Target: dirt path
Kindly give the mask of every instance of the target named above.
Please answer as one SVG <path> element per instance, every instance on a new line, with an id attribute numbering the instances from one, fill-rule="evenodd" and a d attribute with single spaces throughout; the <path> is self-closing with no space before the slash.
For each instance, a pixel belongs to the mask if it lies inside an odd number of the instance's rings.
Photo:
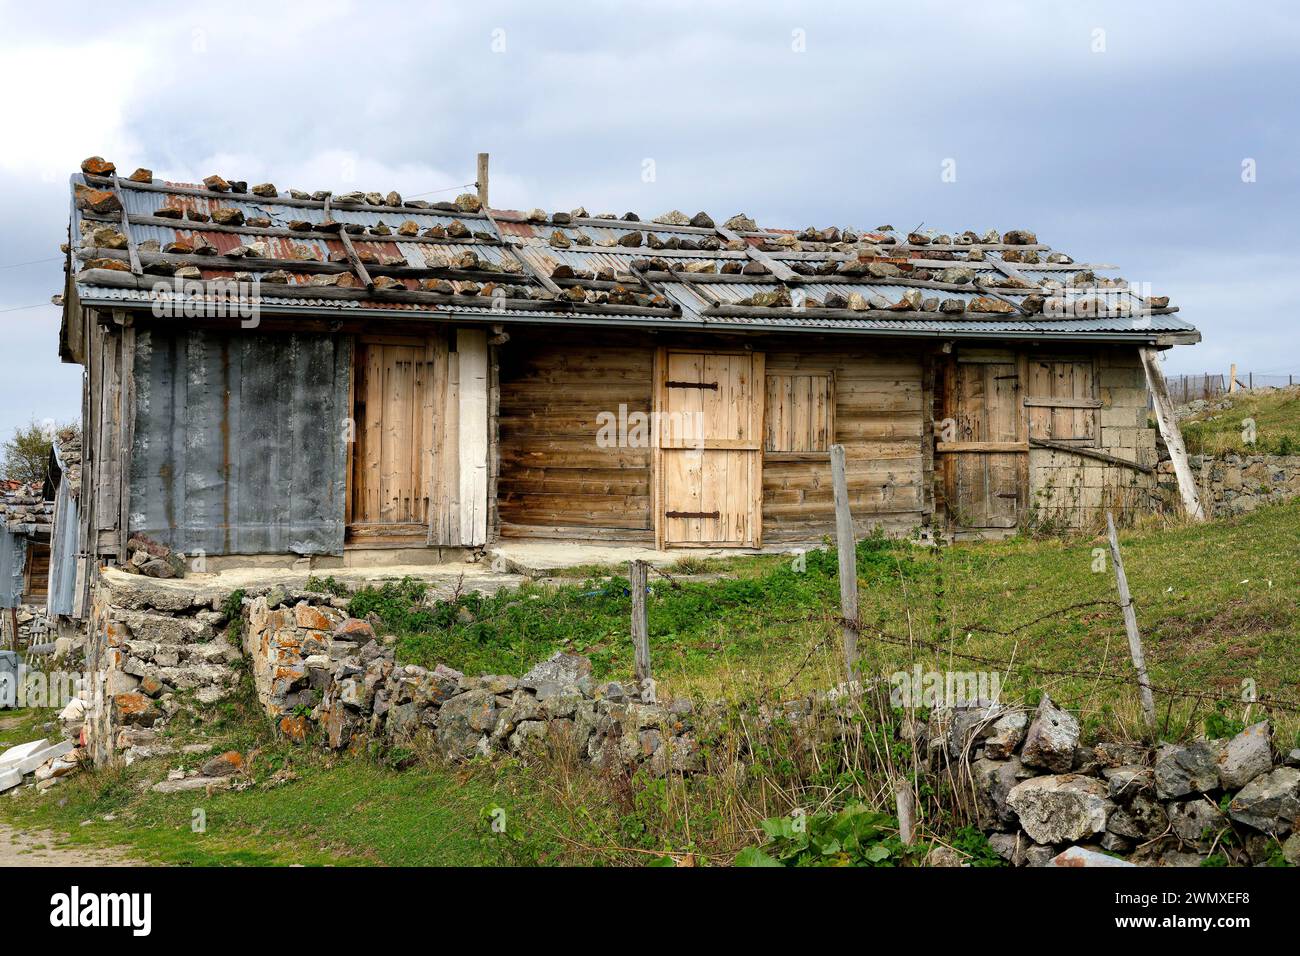
<path id="1" fill-rule="evenodd" d="M 111 848 L 100 848 L 85 846 L 58 846 L 62 839 L 51 831 L 24 831 L 0 822 L 0 867 L 33 867 L 56 866 L 85 867 L 132 866 L 145 865 L 140 861 L 131 859 L 124 851 Z"/>

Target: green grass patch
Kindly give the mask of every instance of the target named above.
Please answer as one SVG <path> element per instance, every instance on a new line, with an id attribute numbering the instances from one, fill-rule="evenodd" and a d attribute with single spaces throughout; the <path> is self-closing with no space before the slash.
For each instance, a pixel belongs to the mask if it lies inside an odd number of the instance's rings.
<path id="1" fill-rule="evenodd" d="M 858 544 L 861 617 L 881 638 L 864 635 L 862 647 L 867 666 L 884 675 L 920 663 L 933 670 L 999 671 L 1008 700 L 1032 700 L 1045 691 L 1081 712 L 1092 730 L 1133 721 L 1136 698 L 1123 623 L 1109 557 L 1097 563 L 1103 539 L 1015 539 L 930 549 L 873 536 Z M 1156 685 L 1237 702 L 1250 681 L 1260 697 L 1294 698 L 1300 679 L 1300 609 L 1300 551 L 1293 546 L 1300 523 L 1300 501 L 1213 523 L 1124 532 L 1121 539 L 1152 680 Z M 833 552 L 818 550 L 797 562 L 787 555 L 731 559 L 728 578 L 678 585 L 652 575 L 649 608 L 651 655 L 656 677 L 669 692 L 709 697 L 743 695 L 757 687 L 788 687 L 788 694 L 835 683 L 838 657 L 838 582 Z M 398 640 L 399 660 L 433 666 L 441 662 L 466 672 L 520 673 L 560 649 L 588 655 L 600 679 L 630 679 L 633 653 L 629 632 L 630 596 L 626 577 L 614 577 L 551 588 L 530 586 L 445 602 L 425 602 L 423 586 L 410 580 L 362 590 L 352 599 L 352 614 L 377 613 Z M 1157 694 L 1169 736 L 1201 728 L 1214 702 Z M 1273 717 L 1291 740 L 1298 725 L 1295 715 L 1278 711 Z"/>
<path id="2" fill-rule="evenodd" d="M 1180 425 L 1188 450 L 1192 454 L 1222 455 L 1228 453 L 1290 455 L 1300 454 L 1300 387 L 1240 394 L 1234 398 L 1232 406 L 1225 410 L 1207 410 L 1182 421 Z M 1246 443 L 1246 419 L 1254 420 L 1255 444 Z"/>

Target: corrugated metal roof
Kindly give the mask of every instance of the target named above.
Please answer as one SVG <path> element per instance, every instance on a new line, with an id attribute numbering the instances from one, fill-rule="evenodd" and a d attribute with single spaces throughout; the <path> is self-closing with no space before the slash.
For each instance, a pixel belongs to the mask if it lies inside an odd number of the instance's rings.
<path id="1" fill-rule="evenodd" d="M 508 244 L 419 242 L 396 236 L 350 235 L 356 250 L 403 258 L 408 267 L 448 267 L 453 257 L 470 248 L 482 261 L 498 266 L 515 260 L 534 272 L 547 276 L 560 264 L 588 273 L 606 269 L 625 274 L 637 260 L 660 259 L 677 268 L 699 261 L 702 256 L 718 260 L 744 258 L 744 253 L 721 250 L 681 255 L 671 249 L 631 248 L 608 245 L 635 231 L 677 241 L 703 239 L 701 231 L 643 221 L 566 224 L 516 222 L 503 210 L 497 224 Z M 494 315 L 587 324 L 605 319 L 630 326 L 745 324 L 704 314 L 713 304 L 738 304 L 757 292 L 772 289 L 771 282 L 655 282 L 682 315 L 630 315 L 610 305 L 597 317 L 556 309 L 499 309 L 487 304 L 393 302 L 378 294 L 373 300 L 261 295 L 260 308 L 290 312 L 405 313 Z M 1058 319 L 1047 316 L 972 317 L 963 313 L 941 320 L 914 316 L 895 319 L 844 319 L 822 316 L 796 318 L 756 308 L 743 322 L 756 327 L 866 331 L 875 330 L 966 333 L 982 329 L 992 334 L 1040 330 L 1045 334 L 1131 334 L 1136 336 L 1195 331 L 1192 325 L 1170 315 Z M 323 222 L 326 213 L 322 206 L 287 204 L 231 193 L 184 194 L 137 187 L 125 179 L 120 186 L 128 213 L 147 217 L 163 206 L 211 213 L 220 207 L 242 209 L 245 218 L 265 216 L 275 228 L 285 228 L 292 220 Z M 136 243 L 155 239 L 161 246 L 182 237 L 201 236 L 221 252 L 254 240 L 267 243 L 271 259 L 300 260 L 307 249 L 322 262 L 344 250 L 337 236 L 318 232 L 295 232 L 292 237 L 262 236 L 247 230 L 235 232 L 205 228 L 207 224 L 177 219 L 175 227 L 134 223 L 129 228 Z M 406 208 L 351 208 L 331 205 L 330 219 L 372 228 L 382 223 L 394 230 L 408 219 L 423 230 L 460 219 L 471 232 L 494 234 L 493 225 L 486 217 L 447 211 Z M 821 301 L 832 293 L 882 297 L 895 303 L 910 287 L 888 283 L 862 282 L 826 283 L 811 275 L 792 288 Z M 109 288 L 81 283 L 76 288 L 83 301 L 147 304 L 159 298 L 149 290 Z M 817 265 L 845 256 L 818 245 L 818 251 L 775 249 L 767 253 L 773 259 Z M 204 278 L 228 277 L 253 268 L 256 261 L 216 257 L 201 266 Z M 1009 263 L 1029 281 L 1057 280 L 1066 284 L 1082 267 L 1035 269 L 1033 264 Z M 969 267 L 984 281 L 1002 275 L 990 261 L 998 252 L 990 248 L 984 261 L 946 260 L 927 267 L 937 271 L 947 265 Z M 881 255 L 925 260 L 927 246 L 867 245 L 856 248 Z M 540 283 L 527 272 L 485 274 L 482 279 L 540 291 Z M 921 290 L 924 297 L 953 298 L 968 302 L 982 291 L 973 287 L 969 291 Z M 567 249 L 552 247 L 548 238 L 558 230 L 576 243 Z M 295 285 L 308 285 L 312 273 L 286 267 Z M 1133 309 L 1141 309 L 1142 301 L 1131 293 L 1116 293 Z M 417 279 L 402 279 L 407 289 L 418 289 Z M 1011 298 L 1025 293 L 1001 291 Z M 584 236 L 592 245 L 576 244 Z M 749 236 L 751 246 L 762 240 Z"/>

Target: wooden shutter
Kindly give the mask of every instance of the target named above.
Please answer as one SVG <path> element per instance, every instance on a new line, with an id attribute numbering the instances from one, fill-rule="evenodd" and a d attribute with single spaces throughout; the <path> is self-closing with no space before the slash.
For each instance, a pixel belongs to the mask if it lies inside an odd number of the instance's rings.
<path id="1" fill-rule="evenodd" d="M 828 372 L 770 373 L 766 378 L 766 403 L 764 437 L 764 450 L 770 452 L 827 452 L 833 440 L 834 400 L 832 375 Z"/>
<path id="2" fill-rule="evenodd" d="M 1098 438 L 1097 410 L 1101 404 L 1097 397 L 1094 363 L 1090 360 L 1066 359 L 1031 359 L 1029 366 L 1029 388 L 1024 403 L 1028 410 L 1030 438 L 1067 442 L 1083 445 L 1096 445 Z"/>

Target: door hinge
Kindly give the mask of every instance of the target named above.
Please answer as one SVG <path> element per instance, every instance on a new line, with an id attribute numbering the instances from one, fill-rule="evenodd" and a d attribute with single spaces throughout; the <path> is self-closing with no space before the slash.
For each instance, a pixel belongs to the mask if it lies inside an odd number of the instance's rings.
<path id="1" fill-rule="evenodd" d="M 667 388 L 695 388 L 713 390 L 718 390 L 718 383 L 714 382 L 704 383 L 677 381 L 668 381 L 665 383 Z"/>
<path id="2" fill-rule="evenodd" d="M 664 516 L 669 519 L 717 519 L 721 516 L 719 511 L 705 512 L 692 512 L 668 511 Z"/>

